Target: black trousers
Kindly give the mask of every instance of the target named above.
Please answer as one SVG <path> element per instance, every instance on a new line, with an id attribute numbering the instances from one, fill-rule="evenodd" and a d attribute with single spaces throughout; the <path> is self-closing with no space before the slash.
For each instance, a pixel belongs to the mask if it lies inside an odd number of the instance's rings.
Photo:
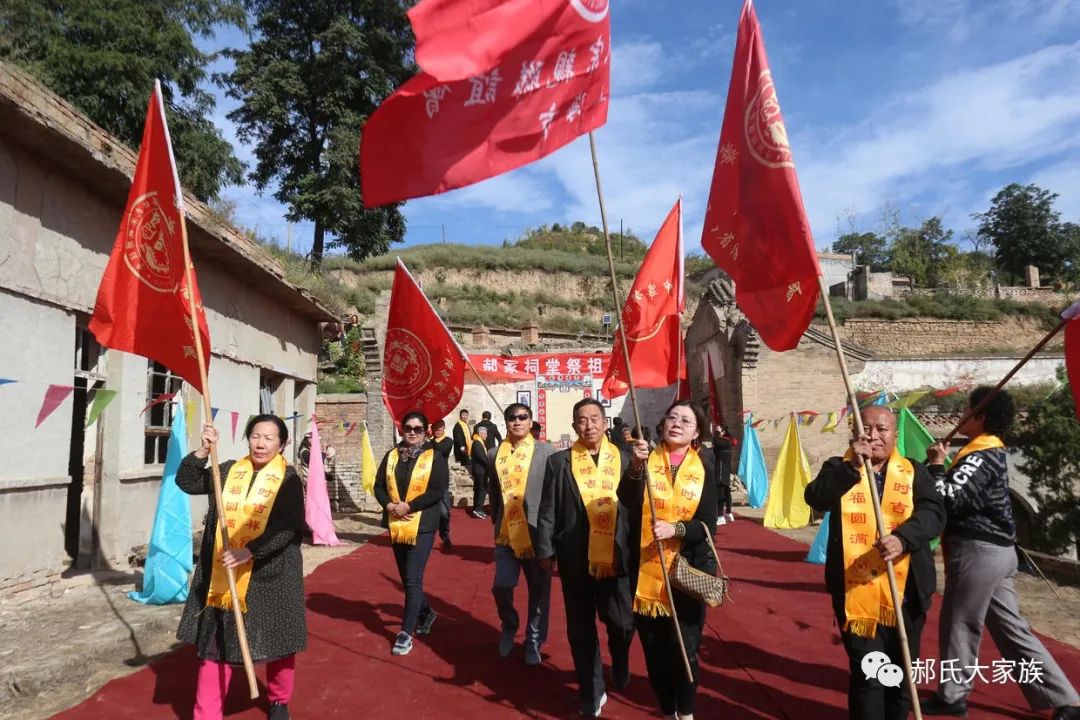
<path id="1" fill-rule="evenodd" d="M 471 469 L 474 487 L 473 498 L 473 511 L 480 511 L 484 510 L 488 487 L 488 481 L 486 468 L 477 463 L 473 463 Z"/>
<path id="2" fill-rule="evenodd" d="M 699 673 L 699 653 L 705 621 L 706 605 L 679 592 L 674 590 L 675 606 L 679 620 L 679 624 L 694 679 L 690 681 L 686 676 L 671 618 L 666 616 L 650 617 L 639 614 L 634 616 L 638 634 L 643 647 L 649 681 L 656 695 L 663 715 L 670 716 L 675 713 L 685 715 L 693 713 Z"/>
<path id="3" fill-rule="evenodd" d="M 718 484 L 717 488 L 718 504 L 718 514 L 721 518 L 731 513 L 732 501 L 732 490 L 729 482 L 728 484 Z"/>
<path id="4" fill-rule="evenodd" d="M 889 687 L 881 684 L 876 677 L 866 678 L 861 666 L 862 659 L 869 653 L 876 651 L 885 653 L 892 663 L 902 668 L 903 662 L 898 629 L 878 624 L 875 638 L 864 638 L 848 632 L 841 632 L 843 643 L 848 655 L 850 675 L 848 697 L 849 720 L 906 720 L 912 705 L 906 679 L 897 687 Z M 926 610 L 911 615 L 904 604 L 903 614 L 911 657 L 913 661 L 919 658 L 920 640 L 926 617 Z"/>
<path id="5" fill-rule="evenodd" d="M 439 534 L 440 538 L 445 541 L 449 539 L 450 535 L 450 524 L 452 505 L 452 498 L 449 486 L 449 483 L 444 491 L 443 496 L 440 500 L 440 511 Z"/>
<path id="6" fill-rule="evenodd" d="M 629 653 L 634 631 L 634 617 L 632 611 L 632 593 L 628 576 L 624 575 L 598 580 L 585 573 L 564 574 L 560 573 L 566 612 L 567 634 L 579 687 L 579 698 L 583 709 L 591 712 L 606 691 L 603 674 L 596 623 L 597 615 L 606 627 L 609 651 L 613 665 L 623 664 L 624 668 L 629 661 Z"/>
<path id="7" fill-rule="evenodd" d="M 423 532 L 418 534 L 416 545 L 400 544 L 391 544 L 405 593 L 405 601 L 402 625 L 402 631 L 413 637 L 420 616 L 427 614 L 430 610 L 423 588 L 423 576 L 434 542 L 434 532 Z"/>

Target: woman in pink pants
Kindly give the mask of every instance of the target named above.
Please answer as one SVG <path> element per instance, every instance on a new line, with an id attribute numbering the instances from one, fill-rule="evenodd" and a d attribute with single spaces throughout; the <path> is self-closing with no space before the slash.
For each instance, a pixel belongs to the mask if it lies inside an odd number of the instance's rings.
<path id="1" fill-rule="evenodd" d="M 229 529 L 229 549 L 222 548 L 217 510 L 212 499 L 208 506 L 198 564 L 176 637 L 195 646 L 200 659 L 193 720 L 220 720 L 233 665 L 242 663 L 225 569 L 233 567 L 251 655 L 255 663 L 266 663 L 269 720 L 289 720 L 288 704 L 293 690 L 295 654 L 307 646 L 301 543 L 305 531 L 303 487 L 294 468 L 286 463 L 281 453 L 288 441 L 288 426 L 275 415 L 256 415 L 244 429 L 250 452 L 243 458 L 221 464 L 225 518 Z M 183 460 L 177 475 L 177 485 L 188 494 L 212 494 L 211 473 L 205 465 L 211 443 L 217 443 L 217 431 L 207 424 L 202 435 L 202 446 Z"/>

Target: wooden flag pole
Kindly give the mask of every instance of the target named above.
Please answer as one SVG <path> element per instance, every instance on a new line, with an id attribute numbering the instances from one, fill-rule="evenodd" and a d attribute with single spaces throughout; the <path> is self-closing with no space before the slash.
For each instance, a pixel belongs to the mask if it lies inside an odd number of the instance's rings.
<path id="1" fill-rule="evenodd" d="M 605 238 L 615 313 L 619 320 L 618 329 L 627 376 L 627 382 L 636 426 L 643 428 L 637 401 L 624 325 L 622 321 L 622 310 L 614 262 L 598 165 L 594 133 L 589 131 L 589 142 L 599 203 L 603 233 Z M 687 678 L 691 682 L 695 681 L 678 621 L 670 579 L 666 570 L 667 566 L 663 542 L 654 536 L 655 543 L 663 572 L 664 587 L 668 597 L 671 601 L 671 616 L 674 633 L 677 639 Z M 656 523 L 656 512 L 652 488 L 646 470 L 645 486 L 650 508 L 651 522 Z"/>
<path id="2" fill-rule="evenodd" d="M 195 286 L 184 210 L 180 211 L 180 222 L 190 315 L 201 382 L 203 390 L 202 395 L 205 418 L 212 417 L 211 406 L 204 349 L 202 343 L 194 292 L 191 291 Z M 249 687 L 250 699 L 258 699 L 259 691 L 247 641 L 243 613 L 240 607 L 236 586 L 234 570 L 226 567 L 226 576 L 231 597 L 233 614 L 244 667 Z M 210 463 L 215 505 L 218 518 L 223 549 L 230 549 L 230 545 L 222 495 L 222 485 L 216 443 L 209 443 Z"/>
<path id="3" fill-rule="evenodd" d="M 911 697 L 912 707 L 916 720 L 922 720 L 922 714 L 916 686 L 912 673 L 912 660 L 902 610 L 902 595 L 898 587 L 893 563 L 890 559 L 886 564 L 887 577 L 896 618 L 903 663 L 902 667 Z M 849 404 L 851 408 L 857 437 L 861 437 L 864 433 L 858 401 L 849 375 L 843 350 L 829 299 L 829 292 L 822 275 L 818 275 L 818 283 L 837 357 Z M 877 530 L 879 538 L 886 536 L 885 525 L 880 505 L 881 500 L 879 494 L 871 461 L 866 459 L 864 469 L 868 478 Z"/>

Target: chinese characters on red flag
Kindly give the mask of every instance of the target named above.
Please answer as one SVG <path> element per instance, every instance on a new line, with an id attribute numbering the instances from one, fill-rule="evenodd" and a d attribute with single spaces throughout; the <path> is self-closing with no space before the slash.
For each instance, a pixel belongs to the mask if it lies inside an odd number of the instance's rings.
<path id="1" fill-rule="evenodd" d="M 365 206 L 372 207 L 465 186 L 533 162 L 606 122 L 609 94 L 610 42 L 608 0 L 425 0 L 409 13 L 418 40 L 417 57 L 422 71 L 405 83 L 372 114 L 362 130 L 360 154 L 361 182 Z"/>
<path id="2" fill-rule="evenodd" d="M 682 207 L 680 198 L 672 209 L 659 230 L 643 261 L 623 307 L 621 322 L 626 334 L 634 386 L 648 388 L 667 387 L 687 377 L 680 316 L 684 308 L 683 281 Z M 616 333 L 610 367 L 601 389 L 606 397 L 618 397 L 626 393 L 629 387 L 620 333 Z"/>
<path id="3" fill-rule="evenodd" d="M 821 272 L 802 202 L 791 151 L 758 22 L 751 2 L 746 1 L 741 14 L 729 90 L 701 243 L 716 264 L 735 281 L 737 303 L 770 349 L 780 351 L 795 348 L 814 314 L 819 295 L 818 278 Z"/>
<path id="4" fill-rule="evenodd" d="M 405 267 L 399 259 L 392 287 L 384 351 L 382 389 L 384 403 L 396 423 L 409 411 L 420 410 L 433 422 L 445 416 L 460 400 L 463 390 L 466 360 L 462 351 Z"/>
<path id="5" fill-rule="evenodd" d="M 198 365 L 189 297 L 194 294 L 205 363 L 209 367 L 210 339 L 201 299 L 194 273 L 186 274 L 183 232 L 183 200 L 172 151 L 159 84 L 155 84 L 148 109 L 134 177 L 115 243 L 101 282 L 89 328 L 101 345 L 147 357 L 164 365 L 201 393 L 203 389 Z"/>

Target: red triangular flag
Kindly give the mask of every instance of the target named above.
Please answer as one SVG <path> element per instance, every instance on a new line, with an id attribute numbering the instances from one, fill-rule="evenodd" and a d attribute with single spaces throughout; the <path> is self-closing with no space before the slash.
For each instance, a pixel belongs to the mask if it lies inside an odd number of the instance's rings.
<path id="1" fill-rule="evenodd" d="M 465 355 L 399 258 L 392 287 L 384 350 L 382 387 L 384 403 L 396 424 L 408 411 L 421 410 L 432 422 L 443 417 L 457 405 L 462 395 L 464 383 Z"/>
<path id="2" fill-rule="evenodd" d="M 239 415 L 239 412 L 235 411 L 231 411 L 231 436 L 233 441 L 235 442 Z"/>
<path id="3" fill-rule="evenodd" d="M 362 195 L 367 208 L 466 186 L 537 160 L 606 122 L 609 96 L 610 23 L 607 0 L 425 0 L 410 12 L 421 71 L 381 104 L 362 128 L 360 155 Z"/>
<path id="4" fill-rule="evenodd" d="M 51 383 L 46 390 L 40 410 L 35 424 L 35 428 L 39 427 L 59 406 L 74 390 L 74 386 L 55 385 Z"/>
<path id="5" fill-rule="evenodd" d="M 636 387 L 651 388 L 667 387 L 687 377 L 680 315 L 684 308 L 683 283 L 682 199 L 675 204 L 660 228 L 642 263 L 623 308 L 622 323 L 627 337 L 633 380 Z M 617 397 L 627 393 L 628 385 L 620 333 L 616 333 L 608 373 L 602 385 L 602 392 L 607 397 Z"/>
<path id="6" fill-rule="evenodd" d="M 155 83 L 147 113 L 135 174 L 114 246 L 99 287 L 93 316 L 88 326 L 102 346 L 142 355 L 163 364 L 201 393 L 202 385 L 196 354 L 192 317 L 190 313 L 188 277 L 185 271 L 185 250 L 183 238 L 183 197 L 175 167 L 159 84 Z M 210 338 L 193 269 L 190 292 L 194 293 L 206 365 L 209 361 Z"/>
<path id="7" fill-rule="evenodd" d="M 1080 301 L 1072 305 L 1062 313 L 1062 318 L 1069 321 L 1065 327 L 1065 352 L 1066 370 L 1074 400 L 1076 415 L 1080 420 Z"/>
<path id="8" fill-rule="evenodd" d="M 745 2 L 741 13 L 729 91 L 702 237 L 702 246 L 735 283 L 737 303 L 769 348 L 779 351 L 795 348 L 815 312 L 819 294 L 818 278 L 821 272 L 801 197 L 789 143 L 768 64 L 760 28 L 750 0 Z"/>

